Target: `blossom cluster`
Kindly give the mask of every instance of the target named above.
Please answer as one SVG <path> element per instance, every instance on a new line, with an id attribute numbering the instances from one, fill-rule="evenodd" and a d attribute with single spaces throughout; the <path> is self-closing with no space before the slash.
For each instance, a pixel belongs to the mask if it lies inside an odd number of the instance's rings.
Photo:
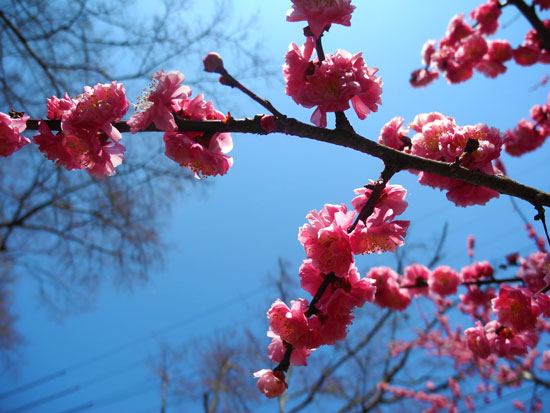
<path id="1" fill-rule="evenodd" d="M 504 141 L 504 150 L 509 154 L 513 156 L 519 156 L 532 151 L 541 146 L 550 134 L 550 95 L 549 100 L 542 105 L 535 105 L 531 108 L 530 113 L 531 120 L 521 119 L 517 124 L 515 128 L 507 131 Z"/>
<path id="2" fill-rule="evenodd" d="M 302 288 L 314 296 L 315 303 L 301 298 L 291 302 L 290 307 L 280 300 L 275 301 L 267 313 L 270 328 L 267 335 L 273 339 L 268 348 L 268 355 L 273 362 L 282 362 L 289 348 L 291 352 L 289 362 L 298 366 L 306 365 L 306 358 L 320 346 L 334 344 L 347 336 L 347 328 L 353 321 L 352 311 L 357 307 L 361 307 L 366 303 L 384 299 L 375 297 L 389 296 L 392 292 L 386 292 L 382 286 L 378 292 L 377 278 L 369 272 L 363 279 L 354 264 L 354 254 L 377 253 L 394 250 L 403 244 L 409 222 L 394 219 L 406 210 L 407 203 L 404 199 L 406 192 L 400 185 L 387 185 L 382 189 L 377 189 L 377 195 L 372 195 L 375 189 L 367 188 L 355 189 L 358 196 L 351 201 L 355 210 L 348 211 L 345 205 L 325 205 L 321 211 L 312 211 L 307 215 L 308 223 L 300 228 L 298 238 L 302 244 L 308 258 L 304 260 L 299 270 Z M 266 383 L 272 383 L 273 379 L 262 380 L 264 376 L 271 377 L 281 371 L 263 370 L 254 375 L 259 378 L 258 387 L 268 397 L 277 397 L 287 388 L 283 386 L 276 387 L 282 392 L 270 392 Z M 372 212 L 369 216 L 354 223 L 355 219 L 367 205 L 371 196 L 377 196 Z"/>
<path id="3" fill-rule="evenodd" d="M 404 120 L 399 117 L 394 118 L 382 128 L 379 138 L 379 143 L 415 155 L 435 160 L 453 163 L 458 162 L 461 166 L 490 175 L 502 175 L 502 171 L 492 163 L 500 157 L 503 139 L 498 129 L 480 123 L 475 125 L 458 126 L 453 118 L 437 112 L 418 114 L 408 126 L 417 133 L 410 140 L 406 135 L 409 130 L 402 127 Z M 418 172 L 419 183 L 447 191 L 446 197 L 458 206 L 466 206 L 479 204 L 483 205 L 491 199 L 500 196 L 497 192 L 487 188 L 466 183 L 453 179 L 439 176 L 426 172 Z"/>
<path id="4" fill-rule="evenodd" d="M 67 93 L 61 98 L 53 96 L 47 100 L 47 119 L 60 122 L 61 131 L 54 134 L 46 121 L 40 120 L 38 131 L 33 140 L 45 157 L 68 170 L 86 169 L 89 174 L 100 178 L 106 175 L 114 175 L 116 167 L 122 163 L 126 148 L 120 144 L 121 133 L 113 124 L 123 118 L 129 107 L 124 86 L 114 81 L 109 84 L 98 84 L 92 87 L 85 85 L 83 93 L 72 99 Z M 137 112 L 126 122 L 133 134 L 145 129 L 153 122 L 157 129 L 165 131 L 164 139 L 166 156 L 194 172 L 196 177 L 226 174 L 234 160 L 225 154 L 233 147 L 231 136 L 227 133 L 182 132 L 178 130 L 173 113 L 184 119 L 209 120 L 226 120 L 225 115 L 215 110 L 211 101 L 206 101 L 202 95 L 191 98 L 191 89 L 183 84 L 184 76 L 179 72 L 165 73 L 161 71 L 154 74 L 152 85 L 138 101 Z M 0 156 L 8 156 L 32 141 L 20 134 L 26 129 L 28 117 L 14 112 L 7 115 L 0 112 Z"/>
<path id="5" fill-rule="evenodd" d="M 196 177 L 222 175 L 226 174 L 233 163 L 233 159 L 225 154 L 232 149 L 233 145 L 230 134 L 226 133 L 185 132 L 178 130 L 174 117 L 174 113 L 182 119 L 207 120 L 226 120 L 225 115 L 214 109 L 212 101 L 205 101 L 202 93 L 191 99 L 191 89 L 183 85 L 184 75 L 176 71 L 165 73 L 161 71 L 154 75 L 152 85 L 139 100 L 136 113 L 127 121 L 133 134 L 146 128 L 153 122 L 157 128 L 165 131 L 164 139 L 167 156 L 181 166 L 192 170 Z"/>
<path id="6" fill-rule="evenodd" d="M 535 29 L 528 30 L 523 43 L 514 49 L 507 40 L 501 40 L 497 39 L 489 40 L 485 37 L 495 33 L 499 26 L 498 20 L 501 14 L 501 5 L 498 0 L 489 0 L 470 13 L 471 19 L 476 23 L 472 26 L 465 21 L 464 15 L 455 15 L 451 20 L 444 36 L 440 40 L 437 48 L 435 40 L 430 40 L 423 46 L 421 54 L 424 68 L 416 70 L 411 74 L 410 84 L 415 87 L 422 87 L 433 82 L 441 72 L 449 83 L 458 83 L 470 79 L 475 69 L 488 77 L 493 78 L 506 72 L 507 67 L 503 64 L 512 59 L 519 65 L 528 66 L 537 63 L 550 63 L 550 54 L 541 46 L 542 42 Z M 542 23 L 550 29 L 550 19 Z M 547 6 L 539 2 L 539 6 L 543 9 Z"/>
<path id="7" fill-rule="evenodd" d="M 292 42 L 286 54 L 283 69 L 287 95 L 291 96 L 296 103 L 308 108 L 316 107 L 310 119 L 316 126 L 327 127 L 326 112 L 340 112 L 349 109 L 351 104 L 360 119 L 364 119 L 371 111 L 376 112 L 381 101 L 382 85 L 381 78 L 376 76 L 378 69 L 367 67 L 361 53 L 353 54 L 339 49 L 335 54 L 328 54 L 312 59 L 313 52 L 322 33 L 332 22 L 348 26 L 354 8 L 349 0 L 336 0 L 325 2 L 306 0 L 293 0 L 294 5 L 287 14 L 287 21 L 307 20 L 312 36 L 307 37 L 305 44 L 301 47 Z"/>
<path id="8" fill-rule="evenodd" d="M 66 93 L 62 99 L 54 96 L 47 100 L 47 115 L 48 119 L 61 121 L 61 131 L 54 135 L 45 121 L 41 121 L 39 127 L 39 133 L 34 136 L 34 142 L 39 146 L 39 150 L 49 159 L 68 170 L 79 169 L 86 169 L 89 174 L 98 177 L 115 174 L 114 169 L 121 164 L 124 156 L 125 148 L 119 142 L 122 136 L 112 123 L 121 119 L 127 112 L 129 105 L 123 85 L 115 81 L 109 84 L 98 84 L 93 87 L 85 86 L 83 93 L 73 99 Z"/>

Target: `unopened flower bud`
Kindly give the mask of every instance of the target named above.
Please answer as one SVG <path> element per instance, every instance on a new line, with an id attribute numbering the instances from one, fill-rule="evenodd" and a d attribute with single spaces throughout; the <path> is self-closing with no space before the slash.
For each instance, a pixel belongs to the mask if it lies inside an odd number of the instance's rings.
<path id="1" fill-rule="evenodd" d="M 224 70 L 225 71 L 222 58 L 218 53 L 210 52 L 206 56 L 203 60 L 204 67 L 205 71 L 213 73 L 218 73 L 223 74 Z"/>

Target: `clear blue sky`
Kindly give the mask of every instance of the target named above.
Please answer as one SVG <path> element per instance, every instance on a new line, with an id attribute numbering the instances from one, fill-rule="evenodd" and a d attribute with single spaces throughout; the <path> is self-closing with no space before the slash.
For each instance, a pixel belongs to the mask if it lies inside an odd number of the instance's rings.
<path id="1" fill-rule="evenodd" d="M 0 389 L 8 390 L 56 372 L 61 377 L 0 401 L 5 411 L 80 384 L 81 389 L 30 411 L 51 412 L 72 408 L 92 401 L 98 406 L 87 411 L 102 412 L 156 410 L 159 404 L 159 386 L 143 361 L 158 350 L 158 341 L 177 345 L 210 336 L 230 325 L 234 330 L 246 323 L 258 324 L 257 334 L 264 334 L 268 323 L 258 323 L 276 297 L 265 294 L 267 273 L 276 273 L 278 256 L 291 261 L 294 274 L 305 254 L 296 237 L 308 211 L 321 208 L 325 203 L 348 203 L 353 197 L 353 190 L 378 177 L 382 163 L 349 150 L 307 140 L 279 135 L 259 136 L 234 134 L 234 166 L 227 176 L 215 178 L 188 191 L 177 203 L 164 231 L 168 248 L 165 269 L 151 274 L 151 282 L 128 293 L 104 284 L 95 310 L 84 314 L 70 315 L 60 321 L 51 319 L 38 306 L 34 285 L 23 278 L 16 289 L 17 325 L 27 344 L 21 349 L 23 362 L 18 379 L 1 377 Z M 546 102 L 546 88 L 530 89 L 547 71 L 546 67 L 521 68 L 509 63 L 508 73 L 492 81 L 478 74 L 465 84 L 450 86 L 442 79 L 425 89 L 412 89 L 408 83 L 410 71 L 420 66 L 420 50 L 425 40 L 441 38 L 452 15 L 472 10 L 480 1 L 357 1 L 351 28 L 333 26 L 324 43 L 327 54 L 339 48 L 362 53 L 367 65 L 379 68 L 384 83 L 381 109 L 362 122 L 350 111 L 348 116 L 358 133 L 376 140 L 381 126 L 395 116 L 402 116 L 409 123 L 417 113 L 436 111 L 455 117 L 459 125 L 483 122 L 505 130 L 527 115 L 532 104 Z M 477 237 L 476 259 L 496 260 L 515 250 L 532 250 L 519 221 L 506 197 L 491 201 L 486 207 L 454 208 L 441 192 L 418 185 L 413 175 L 402 172 L 391 181 L 407 187 L 409 208 L 402 217 L 412 222 L 407 244 L 432 243 L 446 221 L 450 223 L 446 264 L 459 268 L 466 264 L 465 238 L 471 233 Z M 250 35 L 261 39 L 264 50 L 272 57 L 274 67 L 280 67 L 290 42 L 303 43 L 302 24 L 284 22 L 290 1 L 259 2 L 235 0 L 235 13 L 244 17 L 257 10 L 257 26 L 250 28 Z M 521 159 L 504 158 L 510 177 L 547 191 L 550 168 L 547 144 L 542 149 Z M 245 82 L 284 113 L 308 122 L 312 110 L 297 107 L 285 93 L 282 80 L 254 80 Z M 234 91 L 216 107 L 235 116 L 252 116 L 264 110 Z M 496 36 L 510 39 L 514 46 L 521 42 L 527 27 L 520 17 Z M 363 276 L 368 267 L 394 263 L 392 255 L 367 256 L 358 263 Z M 513 21 L 517 12 L 505 10 L 503 21 Z M 258 369 L 271 367 L 267 355 Z M 520 202 L 524 212 L 534 215 L 529 206 Z M 185 62 L 175 68 L 187 75 Z M 210 7 L 212 0 L 203 0 Z"/>

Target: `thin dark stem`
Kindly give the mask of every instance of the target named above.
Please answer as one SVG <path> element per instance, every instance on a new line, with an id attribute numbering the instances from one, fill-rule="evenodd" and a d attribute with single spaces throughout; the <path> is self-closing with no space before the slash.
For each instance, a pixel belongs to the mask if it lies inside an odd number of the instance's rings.
<path id="1" fill-rule="evenodd" d="M 289 369 L 290 365 L 290 358 L 293 350 L 293 346 L 291 344 L 287 343 L 286 344 L 287 348 L 282 361 L 273 369 L 274 373 L 276 371 L 280 371 L 285 372 Z"/>
<path id="2" fill-rule="evenodd" d="M 284 115 L 280 112 L 267 100 L 261 98 L 254 93 L 243 85 L 236 79 L 228 73 L 226 69 L 222 69 L 221 74 L 220 83 L 228 86 L 237 88 L 259 104 L 264 107 L 270 112 L 277 117 L 284 117 Z"/>
<path id="3" fill-rule="evenodd" d="M 307 311 L 303 314 L 307 317 L 310 317 L 318 312 L 315 306 L 322 296 L 328 287 L 336 278 L 335 273 L 331 272 L 326 275 L 323 281 L 312 300 Z"/>
<path id="4" fill-rule="evenodd" d="M 472 285 L 478 285 L 476 286 L 491 284 L 500 284 L 508 282 L 523 282 L 523 279 L 518 277 L 510 277 L 512 278 L 496 279 L 492 278 L 488 279 L 474 281 L 464 282 L 460 284 L 465 286 Z M 418 282 L 414 284 L 408 285 L 401 285 L 399 288 L 407 289 L 424 288 L 429 285 L 424 281 L 421 282 Z"/>
<path id="5" fill-rule="evenodd" d="M 543 207 L 537 204 L 536 209 L 538 213 L 535 217 L 535 220 L 539 220 L 542 222 L 546 237 L 547 240 L 550 247 L 550 238 L 548 233 L 548 229 L 546 223 L 545 216 L 545 212 Z"/>
<path id="6" fill-rule="evenodd" d="M 378 180 L 374 184 L 366 185 L 366 187 L 372 190 L 372 191 L 367 201 L 361 210 L 358 216 L 355 221 L 348 230 L 348 233 L 351 233 L 356 227 L 360 221 L 366 222 L 368 218 L 374 211 L 375 206 L 378 199 L 386 185 L 397 170 L 392 164 L 388 163 L 385 166 Z"/>

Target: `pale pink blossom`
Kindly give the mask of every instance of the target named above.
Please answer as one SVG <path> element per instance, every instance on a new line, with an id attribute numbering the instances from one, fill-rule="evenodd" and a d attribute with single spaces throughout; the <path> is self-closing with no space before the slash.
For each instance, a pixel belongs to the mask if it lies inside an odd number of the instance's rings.
<path id="1" fill-rule="evenodd" d="M 351 0 L 292 0 L 293 6 L 288 11 L 286 15 L 286 20 L 290 22 L 303 21 L 307 21 L 311 31 L 316 38 L 319 38 L 325 29 L 329 29 L 332 23 L 338 24 L 346 26 L 350 26 L 351 15 L 356 6 L 351 5 Z"/>
<path id="2" fill-rule="evenodd" d="M 456 125 L 454 118 L 444 115 L 438 112 L 432 112 L 426 113 L 417 114 L 413 120 L 408 126 L 418 133 L 422 132 L 424 126 L 437 120 L 446 120 L 451 121 L 454 126 Z"/>
<path id="3" fill-rule="evenodd" d="M 421 50 L 422 62 L 423 65 L 427 67 L 430 65 L 432 56 L 435 52 L 436 40 L 427 40 L 424 44 Z"/>
<path id="4" fill-rule="evenodd" d="M 355 215 L 354 211 L 347 211 L 346 205 L 328 205 L 327 203 L 319 213 L 315 210 L 311 211 L 306 217 L 309 222 L 299 229 L 298 239 L 304 247 L 307 256 L 312 259 L 313 264 L 323 273 L 327 273 L 334 272 L 338 277 L 346 276 L 353 261 L 352 249 L 347 231 L 352 222 Z"/>
<path id="5" fill-rule="evenodd" d="M 369 254 L 373 253 L 394 252 L 400 246 L 404 245 L 404 241 L 410 221 L 399 220 L 388 222 L 375 223 L 367 220 L 366 226 L 361 220 L 350 236 L 351 247 L 354 254 Z"/>
<path id="6" fill-rule="evenodd" d="M 176 123 L 172 113 L 173 110 L 172 105 L 179 99 L 188 99 L 191 93 L 191 89 L 183 84 L 184 76 L 181 72 L 173 71 L 166 73 L 161 71 L 154 74 L 152 83 L 139 99 L 136 108 L 136 113 L 131 117 L 127 123 L 130 127 L 130 131 L 133 133 L 143 130 L 153 122 L 158 129 L 165 131 L 173 131 L 177 129 Z"/>
<path id="7" fill-rule="evenodd" d="M 5 157 L 9 156 L 20 149 L 24 146 L 30 143 L 29 139 L 20 134 L 26 129 L 26 123 L 29 118 L 28 116 L 24 116 L 17 118 L 13 118 L 6 114 L 0 112 L 0 156 Z"/>
<path id="8" fill-rule="evenodd" d="M 454 294 L 457 292 L 457 287 L 462 281 L 459 273 L 454 270 L 448 266 L 439 266 L 431 272 L 428 281 L 430 291 L 439 295 L 444 296 Z"/>
<path id="9" fill-rule="evenodd" d="M 317 106 L 311 118 L 312 122 L 318 126 L 326 127 L 326 113 L 346 110 L 350 108 L 350 102 L 359 118 L 363 119 L 372 111 L 378 111 L 378 104 L 381 104 L 382 82 L 380 78 L 375 75 L 378 69 L 367 67 L 360 53 L 353 55 L 345 50 L 339 50 L 334 54 L 327 54 L 322 62 L 318 65 L 318 59 L 310 60 L 313 50 L 313 40 L 309 37 L 303 47 L 299 49 L 296 44 L 292 43 L 285 57 L 283 68 L 287 94 L 292 97 L 295 102 L 307 108 Z"/>
<path id="10" fill-rule="evenodd" d="M 527 411 L 525 406 L 524 403 L 519 400 L 516 399 L 512 401 L 512 406 L 513 404 L 514 408 L 522 412 L 526 412 Z"/>
<path id="11" fill-rule="evenodd" d="M 257 383 L 257 386 L 261 393 L 262 393 L 268 398 L 273 398 L 281 396 L 286 390 L 288 386 L 285 381 L 285 377 L 283 371 L 275 371 L 275 372 L 270 369 L 264 369 L 258 371 L 254 373 L 254 377 L 259 379 Z"/>
<path id="12" fill-rule="evenodd" d="M 520 258 L 521 267 L 518 271 L 517 276 L 522 278 L 527 288 L 533 292 L 537 292 L 546 286 L 547 284 L 544 279 L 545 277 L 547 265 L 546 260 L 547 254 L 543 252 L 537 252 L 527 256 L 526 258 Z"/>
<path id="13" fill-rule="evenodd" d="M 404 200 L 407 191 L 403 186 L 397 185 L 387 184 L 383 189 L 377 199 L 375 204 L 373 213 L 369 216 L 368 221 L 373 222 L 392 221 L 397 215 L 401 215 L 405 210 L 409 204 Z M 359 213 L 367 202 L 372 193 L 372 189 L 364 187 L 355 189 L 353 190 L 358 196 L 351 201 L 353 208 Z"/>

